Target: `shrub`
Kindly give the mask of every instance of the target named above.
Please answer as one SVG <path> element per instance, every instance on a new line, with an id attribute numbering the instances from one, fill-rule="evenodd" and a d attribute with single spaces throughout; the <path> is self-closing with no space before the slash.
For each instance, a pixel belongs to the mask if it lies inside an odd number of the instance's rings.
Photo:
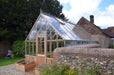
<path id="1" fill-rule="evenodd" d="M 50 65 L 46 65 L 43 69 L 40 69 L 40 74 L 43 75 L 65 75 L 65 71 L 67 70 L 67 65 L 58 66 L 57 64 L 51 64 L 53 65 L 48 66 Z"/>
<path id="2" fill-rule="evenodd" d="M 14 55 L 14 56 L 19 57 L 24 57 L 25 55 L 25 42 L 22 40 L 18 40 L 14 42 L 12 46 L 12 51 Z"/>
<path id="3" fill-rule="evenodd" d="M 66 65 L 58 66 L 57 64 L 53 64 L 49 66 L 49 65 L 44 66 L 42 69 L 39 69 L 40 75 L 101 75 L 103 74 L 99 73 L 99 69 L 101 69 L 99 67 L 93 68 L 88 68 L 88 69 L 83 71 L 79 71 L 75 69 L 70 69 L 68 65 Z"/>

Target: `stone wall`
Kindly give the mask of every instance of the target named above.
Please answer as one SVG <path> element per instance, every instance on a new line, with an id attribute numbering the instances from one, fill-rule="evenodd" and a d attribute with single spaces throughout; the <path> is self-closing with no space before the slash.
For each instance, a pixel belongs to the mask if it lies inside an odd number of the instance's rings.
<path id="1" fill-rule="evenodd" d="M 0 58 L 4 57 L 4 55 L 5 57 L 7 53 L 10 48 L 10 44 L 9 41 L 5 40 L 0 40 Z"/>
<path id="2" fill-rule="evenodd" d="M 59 48 L 55 49 L 53 56 L 54 57 L 54 61 L 56 61 L 59 65 L 62 64 L 68 64 L 71 68 L 75 68 L 79 70 L 79 71 L 84 70 L 85 70 L 91 67 L 94 68 L 99 66 L 99 72 L 103 73 L 101 74 L 104 75 L 114 75 L 114 49 L 110 49 L 94 48 L 83 48 L 71 47 L 67 47 L 65 48 Z"/>
<path id="3" fill-rule="evenodd" d="M 101 46 L 101 48 L 108 48 L 109 47 L 110 39 L 110 38 L 104 35 L 92 35 L 92 40 L 94 41 L 98 41 Z"/>

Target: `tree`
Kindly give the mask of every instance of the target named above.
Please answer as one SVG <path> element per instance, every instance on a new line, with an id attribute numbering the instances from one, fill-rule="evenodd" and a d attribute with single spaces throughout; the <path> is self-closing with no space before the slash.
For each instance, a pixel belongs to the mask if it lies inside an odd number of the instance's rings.
<path id="1" fill-rule="evenodd" d="M 12 42 L 18 39 L 25 39 L 26 35 L 25 37 L 25 32 L 27 35 L 33 25 L 38 16 L 40 12 L 40 8 L 41 9 L 45 12 L 49 13 L 60 18 L 65 19 L 65 17 L 63 13 L 62 12 L 62 5 L 60 5 L 60 3 L 56 0 L 44 0 L 46 1 L 42 0 L 0 0 L 0 27 L 2 31 L 1 32 L 6 32 L 2 30 L 6 30 L 7 32 L 7 33 L 8 38 L 6 39 L 10 39 L 11 43 Z M 5 37 L 7 35 L 3 36 Z M 6 34 L 6 33 L 3 33 L 5 34 Z"/>

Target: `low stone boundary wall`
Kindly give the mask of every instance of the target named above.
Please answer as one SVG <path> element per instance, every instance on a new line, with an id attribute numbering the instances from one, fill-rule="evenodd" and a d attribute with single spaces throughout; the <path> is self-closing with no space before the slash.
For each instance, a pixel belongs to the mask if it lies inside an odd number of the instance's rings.
<path id="1" fill-rule="evenodd" d="M 114 75 L 114 49 L 110 49 L 96 48 L 85 48 L 69 47 L 65 47 L 63 48 L 59 48 L 55 49 L 53 56 L 54 57 L 54 61 L 56 61 L 59 65 L 64 64 L 68 64 L 71 68 L 75 68 L 79 70 L 79 71 L 84 70 L 85 70 L 91 67 L 91 68 L 95 68 L 95 67 L 99 66 L 99 72 L 103 73 L 103 75 L 108 75 L 106 74 Z"/>

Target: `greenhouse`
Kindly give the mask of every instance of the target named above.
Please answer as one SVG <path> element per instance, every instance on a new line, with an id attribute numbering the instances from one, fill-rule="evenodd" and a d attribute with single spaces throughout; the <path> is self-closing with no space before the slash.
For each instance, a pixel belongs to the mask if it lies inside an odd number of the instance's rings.
<path id="1" fill-rule="evenodd" d="M 31 57 L 29 56 L 34 56 L 35 58 L 36 56 L 35 61 L 38 62 L 38 65 L 41 64 L 48 62 L 47 59 L 49 59 L 53 58 L 53 52 L 55 48 L 61 47 L 65 47 L 76 46 L 80 45 L 95 44 L 98 42 L 94 41 L 90 41 L 81 39 L 78 35 L 75 34 L 72 30 L 74 27 L 76 25 L 62 20 L 53 16 L 47 15 L 48 14 L 43 14 L 41 13 L 34 24 L 32 28 L 25 41 L 25 54 L 27 57 L 28 55 L 30 59 Z"/>

